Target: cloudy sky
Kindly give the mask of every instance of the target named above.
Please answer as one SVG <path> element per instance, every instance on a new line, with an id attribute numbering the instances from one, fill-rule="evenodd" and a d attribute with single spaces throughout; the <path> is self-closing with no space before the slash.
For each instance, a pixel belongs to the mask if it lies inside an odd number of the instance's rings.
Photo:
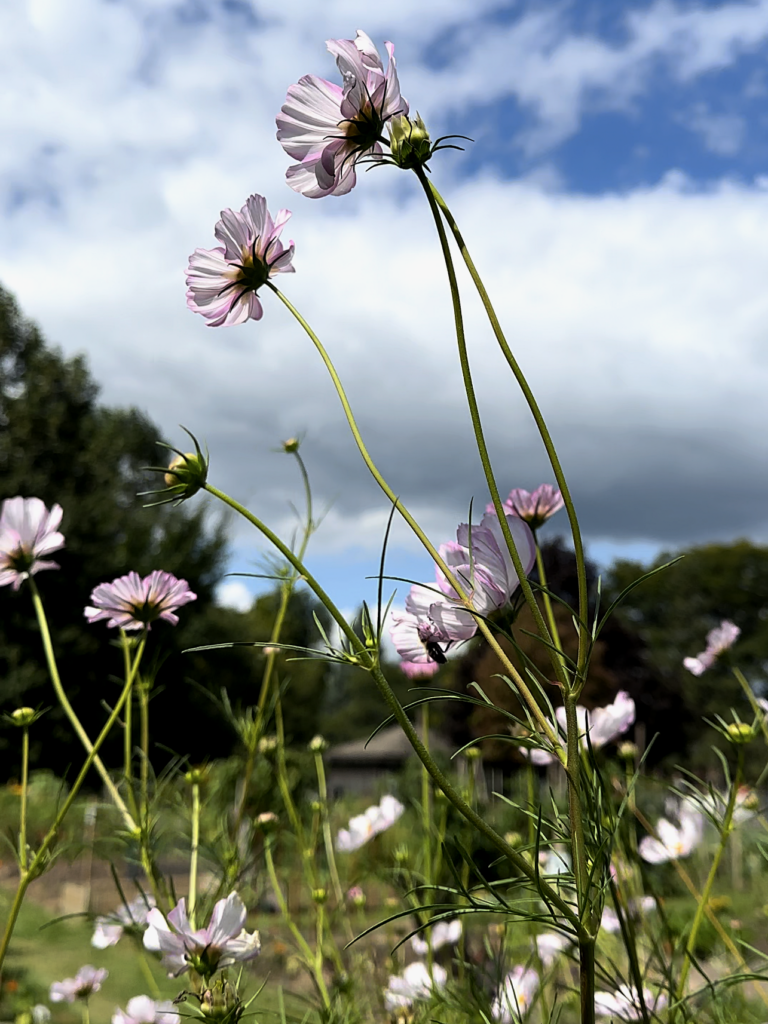
<path id="1" fill-rule="evenodd" d="M 296 242 L 295 275 L 279 282 L 332 352 L 371 451 L 391 484 L 439 543 L 450 538 L 457 522 L 487 501 L 459 378 L 445 275 L 426 205 L 412 176 L 391 168 L 362 175 L 352 195 L 317 201 L 298 196 L 284 183 L 288 161 L 275 138 L 274 118 L 290 85 L 307 72 L 339 81 L 323 40 L 365 29 L 379 45 L 395 42 L 402 92 L 436 135 L 453 132 L 473 137 L 465 152 L 437 154 L 432 175 L 453 209 L 558 444 L 592 553 L 605 564 L 617 553 L 649 555 L 661 547 L 745 536 L 768 542 L 768 343 L 768 2 L 691 2 L 392 0 L 385 4 L 332 0 L 11 0 L 0 7 L 0 65 L 4 70 L 0 167 L 0 278 L 52 341 L 69 353 L 85 350 L 108 403 L 140 406 L 175 444 L 183 444 L 182 422 L 209 445 L 213 480 L 288 537 L 302 489 L 290 459 L 274 451 L 281 440 L 300 433 L 318 505 L 329 508 L 309 561 L 344 608 L 369 593 L 389 509 L 357 456 L 328 377 L 305 336 L 269 293 L 262 322 L 214 330 L 185 308 L 184 268 L 194 247 L 211 247 L 218 213 L 257 192 L 294 212 L 285 234 Z M 533 427 L 469 287 L 465 301 L 472 363 L 501 490 L 553 480 Z M 403 529 L 395 530 L 389 571 L 413 578 L 430 576 L 429 563 Z M 248 530 L 233 524 L 233 568 L 255 571 L 262 545 Z"/>

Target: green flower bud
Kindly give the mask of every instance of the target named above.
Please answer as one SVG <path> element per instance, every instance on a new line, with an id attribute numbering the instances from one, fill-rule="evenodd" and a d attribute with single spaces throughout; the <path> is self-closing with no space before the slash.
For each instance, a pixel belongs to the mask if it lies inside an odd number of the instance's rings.
<path id="1" fill-rule="evenodd" d="M 478 747 L 469 747 L 463 751 L 463 755 L 467 760 L 472 761 L 479 760 L 482 756 L 482 750 Z"/>
<path id="2" fill-rule="evenodd" d="M 427 163 L 432 154 L 432 146 L 429 134 L 423 121 L 417 112 L 416 120 L 412 120 L 406 115 L 402 114 L 392 118 L 389 124 L 390 130 L 390 145 L 392 158 L 397 165 L 404 169 L 413 169 Z"/>
<path id="3" fill-rule="evenodd" d="M 33 709 L 29 707 L 22 707 L 13 711 L 10 716 L 11 721 L 16 725 L 20 727 L 27 727 L 37 720 L 39 714 Z"/>
<path id="4" fill-rule="evenodd" d="M 201 455 L 194 453 L 184 453 L 173 458 L 164 477 L 165 484 L 174 491 L 177 497 L 184 499 L 191 497 L 206 485 L 208 470 L 208 463 Z"/>
<path id="5" fill-rule="evenodd" d="M 292 437 L 282 442 L 281 446 L 283 452 L 290 454 L 298 451 L 300 446 L 300 440 L 296 437 Z"/>
<path id="6" fill-rule="evenodd" d="M 618 752 L 620 757 L 627 761 L 632 762 L 635 760 L 639 752 L 637 745 L 629 741 L 625 741 L 620 744 L 618 748 Z"/>
<path id="7" fill-rule="evenodd" d="M 327 902 L 328 895 L 326 889 L 322 888 L 317 888 L 312 890 L 312 899 L 316 904 L 321 905 Z"/>
<path id="8" fill-rule="evenodd" d="M 504 839 L 507 844 L 514 849 L 522 845 L 523 839 L 522 835 L 518 832 L 514 831 L 510 831 L 505 834 Z"/>
<path id="9" fill-rule="evenodd" d="M 186 772 L 184 777 L 186 782 L 191 785 L 199 785 L 204 782 L 207 776 L 207 770 L 204 768 L 193 768 Z"/>
<path id="10" fill-rule="evenodd" d="M 259 753 L 266 754 L 274 753 L 276 751 L 278 743 L 276 736 L 266 736 L 259 740 L 258 749 Z"/>
<path id="11" fill-rule="evenodd" d="M 407 846 L 398 846 L 394 855 L 396 863 L 400 865 L 407 864 L 410 858 L 410 853 Z"/>
<path id="12" fill-rule="evenodd" d="M 314 753 L 315 752 L 321 753 L 328 748 L 328 742 L 320 735 L 315 735 L 309 744 L 309 750 Z"/>
<path id="13" fill-rule="evenodd" d="M 218 1024 L 236 1024 L 242 1014 L 244 1008 L 239 1000 L 236 988 L 221 976 L 214 983 L 212 987 L 203 991 L 200 996 L 200 1010 L 203 1017 Z"/>
<path id="14" fill-rule="evenodd" d="M 727 738 L 733 743 L 737 745 L 743 745 L 749 743 L 754 737 L 754 733 L 752 727 L 746 723 L 739 722 L 735 722 L 728 725 L 726 731 Z"/>
<path id="15" fill-rule="evenodd" d="M 310 808 L 313 813 L 319 813 L 322 809 L 322 805 L 321 801 L 317 800 L 313 800 L 310 804 Z"/>
<path id="16" fill-rule="evenodd" d="M 279 823 L 279 820 L 277 816 L 274 812 L 264 812 L 259 814 L 255 820 L 256 825 L 266 833 L 275 829 Z"/>

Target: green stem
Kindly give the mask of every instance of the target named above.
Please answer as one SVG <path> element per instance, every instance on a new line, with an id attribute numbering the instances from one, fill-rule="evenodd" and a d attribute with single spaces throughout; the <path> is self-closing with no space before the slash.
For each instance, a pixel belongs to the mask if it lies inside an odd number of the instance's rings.
<path id="1" fill-rule="evenodd" d="M 22 877 L 26 871 L 28 858 L 27 843 L 27 818 L 28 784 L 29 744 L 29 727 L 25 724 L 22 730 L 22 754 L 21 777 L 21 796 L 19 842 L 19 864 Z"/>
<path id="2" fill-rule="evenodd" d="M 127 790 L 130 794 L 132 788 L 132 755 L 133 751 L 132 744 L 132 700 L 130 696 L 126 703 L 124 717 L 124 777 L 126 781 Z M 130 669 L 130 655 L 128 638 L 123 630 L 121 630 L 121 645 L 123 653 L 124 669 L 124 674 L 127 679 Z"/>
<path id="3" fill-rule="evenodd" d="M 467 608 L 472 611 L 471 601 L 460 582 L 439 554 L 417 522 L 397 497 L 381 475 L 366 449 L 341 382 L 330 358 L 319 340 L 309 325 L 290 302 L 271 282 L 266 282 L 300 324 L 314 344 L 324 363 L 335 387 L 345 413 L 347 421 L 363 460 L 382 491 L 398 510 Z M 557 735 L 544 715 L 529 688 L 498 642 L 485 621 L 477 619 L 478 627 L 506 671 L 512 678 L 535 720 L 561 760 L 565 759 Z M 206 484 L 206 489 L 220 497 L 261 529 L 268 536 L 264 527 L 255 521 L 243 506 Z M 315 590 L 316 594 L 333 615 L 331 604 Z"/>
<path id="4" fill-rule="evenodd" d="M 468 251 L 465 241 L 446 203 L 432 182 L 428 182 L 429 189 L 451 230 L 479 295 L 500 348 L 518 383 L 534 419 L 554 472 L 557 484 L 563 498 L 571 529 L 577 566 L 579 617 L 579 647 L 578 668 L 581 673 L 585 668 L 589 652 L 590 638 L 587 622 L 588 612 L 588 593 L 586 573 L 586 563 L 580 528 L 568 485 L 546 423 L 528 383 L 507 342 L 487 292 Z"/>
<path id="5" fill-rule="evenodd" d="M 109 775 L 102 761 L 95 753 L 95 749 L 68 700 L 61 683 L 46 617 L 39 592 L 31 576 L 28 581 L 36 614 L 50 677 L 58 699 L 87 753 L 92 754 L 91 762 L 98 772 L 113 802 L 120 812 L 129 831 L 133 833 L 137 831 L 137 825 Z M 134 663 L 134 669 L 130 677 L 130 685 L 132 686 L 137 666 Z M 143 640 L 141 649 L 143 652 Z"/>
<path id="6" fill-rule="evenodd" d="M 539 886 L 544 899 L 561 913 L 578 930 L 583 930 L 577 916 L 550 886 L 540 880 L 534 868 L 481 818 L 461 797 L 425 749 L 406 714 L 377 664 L 373 662 L 371 654 L 324 590 L 293 552 L 264 524 L 244 506 L 208 482 L 204 488 L 238 512 L 260 531 L 298 571 L 301 577 L 324 605 L 339 626 L 341 633 L 347 638 L 360 666 L 371 672 L 375 682 L 396 719 L 403 729 L 411 745 L 435 781 L 458 810 L 519 870 L 535 885 Z M 551 734 L 551 725 L 544 720 Z"/>
<path id="7" fill-rule="evenodd" d="M 142 756 L 140 770 L 140 785 L 142 814 L 146 824 L 149 805 L 148 785 L 149 767 L 149 726 L 148 722 L 149 712 L 149 694 L 147 685 L 142 683 L 139 687 L 140 715 L 141 743 Z"/>
<path id="8" fill-rule="evenodd" d="M 580 1024 L 595 1024 L 595 939 L 591 938 L 579 944 L 580 1008 L 581 1006 Z"/>
<path id="9" fill-rule="evenodd" d="M 190 857 L 188 915 L 191 928 L 195 929 L 195 916 L 197 897 L 198 864 L 200 824 L 200 786 L 198 781 L 193 781 L 192 788 L 191 846 Z"/>
<path id="10" fill-rule="evenodd" d="M 571 840 L 574 874 L 577 885 L 579 911 L 581 917 L 588 899 L 589 869 L 587 862 L 580 792 L 581 744 L 580 742 L 576 700 L 573 694 L 565 693 L 564 698 L 568 759 L 566 771 L 568 782 L 569 804 L 569 817 L 571 829 Z"/>
<path id="11" fill-rule="evenodd" d="M 318 783 L 318 793 L 321 805 L 323 838 L 327 862 L 338 907 L 342 910 L 344 909 L 344 896 L 337 867 L 328 810 L 327 784 L 322 753 L 314 750 L 314 759 Z"/>
<path id="12" fill-rule="evenodd" d="M 429 203 L 438 234 L 447 272 L 452 301 L 460 364 L 475 439 L 483 470 L 502 532 L 518 578 L 522 592 L 533 616 L 539 634 L 546 643 L 553 670 L 565 687 L 570 685 L 564 662 L 553 649 L 553 639 L 545 623 L 512 536 L 496 481 L 486 443 L 469 363 L 459 289 L 452 258 L 440 211 L 423 169 L 419 167 L 416 172 Z"/>
<path id="13" fill-rule="evenodd" d="M 728 802 L 720 832 L 720 840 L 698 904 L 686 945 L 685 957 L 676 991 L 676 1005 L 670 1010 L 670 1024 L 674 1024 L 678 1007 L 684 996 L 688 976 L 693 959 L 698 932 L 708 905 L 718 868 L 732 829 L 732 823 L 738 789 L 742 782 L 744 755 L 741 745 L 738 749 L 738 760 L 736 772 L 732 780 Z"/>
<path id="14" fill-rule="evenodd" d="M 317 959 L 311 948 L 291 917 L 277 877 L 271 849 L 271 838 L 265 844 L 265 856 L 268 874 L 273 891 L 284 920 L 288 926 L 298 946 L 304 954 L 307 965 L 311 968 L 315 982 L 319 991 L 326 1011 L 330 1010 L 331 1002 L 322 972 L 322 964 L 318 965 Z"/>
<path id="15" fill-rule="evenodd" d="M 113 726 L 123 708 L 133 682 L 133 675 L 127 682 L 114 708 L 96 740 L 91 746 L 85 761 L 66 799 L 61 806 L 49 830 L 28 867 L 27 871 L 21 877 L 11 908 L 9 917 L 0 947 L 0 973 L 3 964 L 27 888 L 31 882 L 40 872 L 41 867 L 62 822 L 69 811 L 83 783 L 95 760 L 97 753 Z"/>
<path id="16" fill-rule="evenodd" d="M 545 612 L 551 635 L 558 652 L 558 656 L 563 665 L 564 672 L 566 671 L 561 640 L 549 594 L 547 591 L 547 579 L 541 549 L 537 541 L 536 543 L 536 562 L 540 585 L 543 589 L 542 594 Z"/>

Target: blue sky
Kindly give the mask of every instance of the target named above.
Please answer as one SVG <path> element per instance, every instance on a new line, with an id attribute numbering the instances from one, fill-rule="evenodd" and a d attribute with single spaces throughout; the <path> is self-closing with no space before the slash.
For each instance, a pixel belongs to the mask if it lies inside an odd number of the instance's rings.
<path id="1" fill-rule="evenodd" d="M 348 197 L 314 201 L 295 195 L 283 181 L 288 160 L 274 139 L 274 118 L 289 85 L 308 72 L 339 80 L 323 41 L 365 28 L 379 46 L 394 41 L 403 93 L 436 135 L 453 132 L 473 137 L 464 153 L 445 153 L 433 162 L 433 177 L 453 208 L 560 447 L 591 551 L 605 565 L 616 553 L 646 556 L 664 547 L 743 536 L 768 541 L 766 458 L 768 202 L 768 1 L 719 3 L 503 3 L 444 0 L 275 4 L 250 0 L 16 0 L 0 9 L 0 55 L 11 100 L 0 113 L 5 144 L 0 155 L 0 278 L 55 344 L 87 354 L 106 401 L 140 406 L 177 445 L 182 422 L 209 444 L 215 481 L 288 536 L 301 489 L 288 461 L 274 451 L 280 440 L 300 432 L 318 503 L 332 508 L 313 541 L 311 563 L 345 609 L 373 593 L 363 577 L 375 571 L 389 509 L 359 461 L 322 368 L 282 309 L 266 300 L 264 321 L 214 332 L 185 309 L 183 276 L 190 251 L 214 245 L 213 226 L 222 208 L 239 208 L 252 191 L 294 212 L 285 234 L 296 241 L 296 275 L 285 288 L 322 337 L 338 365 L 370 446 L 391 483 L 438 543 L 450 539 L 472 500 L 480 508 L 488 498 L 472 447 L 458 374 L 444 276 L 427 211 L 410 176 L 391 169 L 366 174 Z M 501 490 L 553 479 L 524 406 L 505 374 L 478 304 L 468 288 L 465 303 L 473 367 Z M 427 578 L 430 566 L 406 531 L 396 528 L 391 547 L 395 574 Z M 233 567 L 252 572 L 262 546 L 233 522 Z M 243 601 L 245 592 L 229 587 L 226 599 Z"/>

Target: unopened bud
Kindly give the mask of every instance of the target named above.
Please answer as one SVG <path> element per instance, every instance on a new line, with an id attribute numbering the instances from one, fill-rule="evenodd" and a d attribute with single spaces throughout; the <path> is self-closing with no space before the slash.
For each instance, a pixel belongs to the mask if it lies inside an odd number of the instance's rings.
<path id="1" fill-rule="evenodd" d="M 219 977 L 211 988 L 204 990 L 200 996 L 200 1009 L 203 1016 L 207 1019 L 217 1021 L 226 1021 L 230 1024 L 238 1020 L 241 1015 L 242 1011 L 235 987 L 229 982 Z"/>
<path id="2" fill-rule="evenodd" d="M 754 733 L 752 727 L 746 723 L 738 722 L 734 722 L 727 725 L 726 733 L 729 740 L 736 745 L 743 745 L 749 743 L 754 737 Z"/>
<path id="3" fill-rule="evenodd" d="M 277 815 L 273 812 L 264 812 L 259 814 L 255 820 L 256 825 L 264 831 L 267 832 L 273 830 L 278 825 L 279 821 Z"/>
<path id="4" fill-rule="evenodd" d="M 286 453 L 294 453 L 298 451 L 300 446 L 300 440 L 296 437 L 292 437 L 282 442 L 282 450 Z"/>
<path id="5" fill-rule="evenodd" d="M 320 735 L 315 735 L 309 744 L 309 751 L 314 752 L 321 753 L 328 748 L 328 742 Z"/>
<path id="6" fill-rule="evenodd" d="M 10 716 L 14 724 L 20 727 L 30 726 L 39 716 L 36 711 L 29 707 L 22 707 L 13 711 Z"/>
<path id="7" fill-rule="evenodd" d="M 509 831 L 504 836 L 504 840 L 510 847 L 515 848 L 519 847 L 523 841 L 522 835 L 518 832 L 514 831 Z"/>
<path id="8" fill-rule="evenodd" d="M 278 742 L 276 736 L 266 736 L 261 739 L 260 738 L 258 746 L 259 753 L 266 754 L 273 753 L 277 748 Z"/>
<path id="9" fill-rule="evenodd" d="M 204 768 L 193 768 L 186 772 L 184 777 L 186 782 L 191 785 L 200 785 L 205 780 L 207 772 Z"/>
<path id="10" fill-rule="evenodd" d="M 313 800 L 310 804 L 310 808 L 313 813 L 319 813 L 322 809 L 323 806 L 321 800 Z"/>
<path id="11" fill-rule="evenodd" d="M 317 888 L 312 890 L 312 898 L 313 902 L 319 905 L 326 904 L 328 896 L 326 889 L 322 888 Z"/>
<path id="12" fill-rule="evenodd" d="M 482 752 L 479 747 L 469 747 L 463 751 L 463 755 L 467 760 L 474 761 L 480 759 L 482 756 Z"/>
<path id="13" fill-rule="evenodd" d="M 409 862 L 410 856 L 409 850 L 407 846 L 398 846 L 395 852 L 394 857 L 397 864 L 403 865 Z"/>
<path id="14" fill-rule="evenodd" d="M 630 741 L 624 741 L 618 747 L 618 752 L 620 757 L 629 762 L 634 762 L 639 752 L 637 745 Z"/>
<path id="15" fill-rule="evenodd" d="M 389 124 L 390 132 L 390 145 L 392 158 L 397 165 L 404 169 L 412 169 L 422 166 L 427 163 L 432 154 L 432 146 L 429 134 L 423 121 L 418 113 L 414 121 L 406 115 L 402 114 L 391 119 Z"/>
<path id="16" fill-rule="evenodd" d="M 205 485 L 207 480 L 208 466 L 206 460 L 196 453 L 185 453 L 174 457 L 170 463 L 164 477 L 166 485 L 175 491 L 178 497 L 185 499 L 191 497 Z"/>
<path id="17" fill-rule="evenodd" d="M 354 886 L 347 891 L 347 901 L 354 907 L 360 908 L 364 906 L 366 901 L 366 896 L 362 889 L 358 886 Z"/>

